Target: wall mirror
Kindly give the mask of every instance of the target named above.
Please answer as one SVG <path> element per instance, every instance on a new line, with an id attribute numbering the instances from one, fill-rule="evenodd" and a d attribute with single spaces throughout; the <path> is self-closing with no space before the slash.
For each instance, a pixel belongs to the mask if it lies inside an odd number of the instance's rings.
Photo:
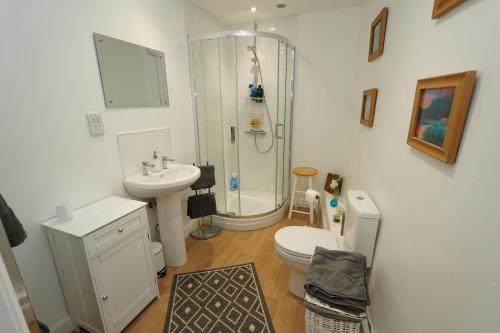
<path id="1" fill-rule="evenodd" d="M 105 102 L 107 108 L 150 107 L 160 107 L 169 105 L 168 91 L 166 73 L 165 58 L 163 52 L 95 33 L 94 38 Z"/>

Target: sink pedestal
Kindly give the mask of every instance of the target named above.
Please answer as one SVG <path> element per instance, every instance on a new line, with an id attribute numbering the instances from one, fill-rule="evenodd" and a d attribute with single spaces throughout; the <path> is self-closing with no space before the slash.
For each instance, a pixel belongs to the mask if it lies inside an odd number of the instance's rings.
<path id="1" fill-rule="evenodd" d="M 137 174 L 124 179 L 124 187 L 130 195 L 142 198 L 156 198 L 160 234 L 165 256 L 166 265 L 174 267 L 178 267 L 184 265 L 187 260 L 184 232 L 183 216 L 185 215 L 181 207 L 181 198 L 180 193 L 194 183 L 199 178 L 201 173 L 199 168 L 190 165 L 170 164 L 168 169 L 155 173 L 150 172 Z"/>
<path id="2" fill-rule="evenodd" d="M 175 192 L 168 195 L 157 198 L 157 208 L 161 241 L 163 246 L 164 253 L 167 266 L 175 267 L 179 267 L 185 264 L 187 260 L 183 221 L 183 214 L 181 206 L 181 201 L 180 192 Z"/>

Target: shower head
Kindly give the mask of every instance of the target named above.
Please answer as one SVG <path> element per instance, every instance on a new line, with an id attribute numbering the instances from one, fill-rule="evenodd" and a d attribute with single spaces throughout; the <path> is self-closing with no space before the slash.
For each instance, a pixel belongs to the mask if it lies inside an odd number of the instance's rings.
<path id="1" fill-rule="evenodd" d="M 247 46 L 247 50 L 255 53 L 256 51 L 256 47 L 252 45 L 248 45 L 250 46 Z"/>

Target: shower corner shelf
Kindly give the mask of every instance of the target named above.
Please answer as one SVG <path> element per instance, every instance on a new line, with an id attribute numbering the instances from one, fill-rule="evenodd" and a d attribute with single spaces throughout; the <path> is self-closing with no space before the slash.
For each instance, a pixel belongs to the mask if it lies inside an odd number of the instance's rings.
<path id="1" fill-rule="evenodd" d="M 266 131 L 262 130 L 257 130 L 249 129 L 251 130 L 246 130 L 245 133 L 255 135 L 261 135 L 266 134 Z"/>
<path id="2" fill-rule="evenodd" d="M 265 97 L 261 98 L 262 97 L 244 97 L 240 99 L 250 101 L 257 103 L 264 103 L 266 99 Z"/>

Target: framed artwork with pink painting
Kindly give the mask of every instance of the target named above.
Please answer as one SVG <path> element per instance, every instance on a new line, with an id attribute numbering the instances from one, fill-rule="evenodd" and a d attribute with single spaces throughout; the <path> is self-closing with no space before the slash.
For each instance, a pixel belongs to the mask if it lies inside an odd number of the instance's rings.
<path id="1" fill-rule="evenodd" d="M 475 71 L 466 72 L 418 80 L 417 85 L 407 143 L 411 146 L 449 165 L 455 162 L 465 123 L 474 86 L 476 73 Z"/>

